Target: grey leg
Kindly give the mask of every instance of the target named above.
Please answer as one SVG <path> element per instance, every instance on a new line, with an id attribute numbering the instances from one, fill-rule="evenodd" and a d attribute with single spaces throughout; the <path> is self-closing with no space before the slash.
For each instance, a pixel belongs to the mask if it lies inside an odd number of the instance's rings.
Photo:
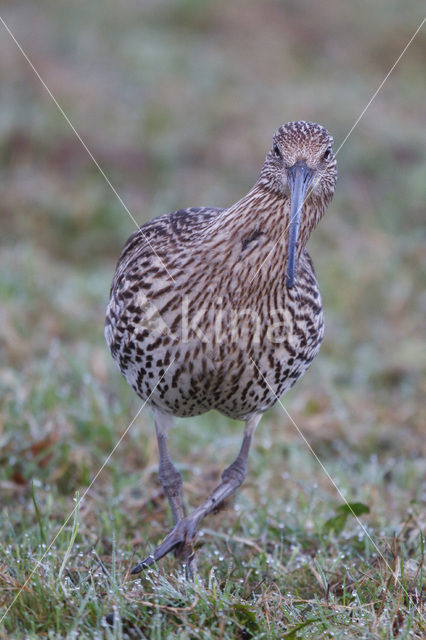
<path id="1" fill-rule="evenodd" d="M 135 567 L 131 573 L 136 574 L 160 559 L 172 550 L 183 547 L 187 548 L 191 546 L 196 534 L 197 527 L 204 517 L 213 511 L 241 485 L 246 475 L 247 469 L 247 460 L 253 436 L 262 414 L 257 414 L 248 419 L 245 425 L 244 436 L 240 451 L 236 459 L 222 474 L 222 481 L 202 504 L 188 515 L 180 520 L 153 553 Z M 188 569 L 187 574 L 192 575 L 191 567 L 192 559 L 187 555 Z"/>
<path id="2" fill-rule="evenodd" d="M 171 460 L 167 445 L 167 431 L 173 424 L 173 417 L 158 410 L 153 408 L 153 412 L 156 430 L 159 454 L 159 477 L 170 506 L 175 526 L 185 515 L 182 497 L 182 479 L 181 475 Z M 176 545 L 174 551 L 184 569 L 186 578 L 193 577 L 193 573 L 196 568 L 194 553 L 192 544 L 186 544 Z"/>
<path id="3" fill-rule="evenodd" d="M 181 475 L 171 460 L 168 450 L 167 443 L 167 429 L 173 425 L 173 417 L 163 413 L 153 407 L 153 412 L 156 430 L 159 454 L 159 477 L 170 506 L 175 526 L 185 516 L 182 498 L 182 479 Z"/>

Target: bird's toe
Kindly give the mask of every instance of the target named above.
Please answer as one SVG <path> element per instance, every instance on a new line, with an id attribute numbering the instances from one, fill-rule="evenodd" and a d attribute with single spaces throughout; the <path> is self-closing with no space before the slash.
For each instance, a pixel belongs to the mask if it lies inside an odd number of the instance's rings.
<path id="1" fill-rule="evenodd" d="M 180 520 L 168 535 L 164 539 L 154 552 L 147 557 L 132 569 L 131 575 L 137 574 L 150 566 L 172 551 L 176 551 L 176 555 L 180 556 L 183 549 L 185 549 L 184 556 L 187 557 L 191 555 L 187 551 L 191 546 L 196 534 L 196 522 L 194 518 L 187 517 Z"/>

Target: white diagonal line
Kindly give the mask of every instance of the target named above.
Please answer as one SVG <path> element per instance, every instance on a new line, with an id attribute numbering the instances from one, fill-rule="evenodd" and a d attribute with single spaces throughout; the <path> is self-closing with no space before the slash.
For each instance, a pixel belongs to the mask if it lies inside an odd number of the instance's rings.
<path id="1" fill-rule="evenodd" d="M 370 106 L 382 88 L 387 80 L 394 70 L 421 29 L 426 21 L 426 17 L 425 16 L 407 43 L 398 57 L 395 61 L 367 104 L 362 111 L 349 131 L 336 151 L 337 152 L 333 155 L 337 155 L 346 142 L 349 137 L 364 115 L 367 110 Z"/>
<path id="2" fill-rule="evenodd" d="M 385 77 L 379 85 L 366 105 L 346 135 L 334 154 L 336 157 L 360 121 L 394 70 L 421 29 L 426 21 L 426 16 L 421 22 L 389 70 Z M 282 233 L 264 259 L 261 264 L 256 270 L 250 281 L 250 284 L 260 271 L 264 264 L 268 260 L 275 248 L 279 243 L 289 227 L 291 223 L 296 217 L 312 193 L 312 186 L 308 191 L 299 209 L 287 224 Z"/>
<path id="3" fill-rule="evenodd" d="M 360 519 L 355 513 L 343 493 L 330 474 L 301 430 L 271 386 L 264 376 L 254 360 L 250 357 L 251 360 L 264 381 L 267 385 L 275 397 L 277 401 L 286 414 L 311 453 L 326 475 L 334 487 L 369 540 L 380 557 L 381 557 L 390 573 L 394 573 L 377 545 Z M 401 581 L 397 578 L 399 584 L 406 595 L 408 595 L 404 586 Z"/>
<path id="4" fill-rule="evenodd" d="M 173 363 L 175 359 L 173 359 L 155 385 L 147 399 L 143 403 L 136 414 L 115 445 L 97 472 L 89 485 L 84 492 L 78 503 L 81 504 L 101 473 L 128 432 L 150 399 L 155 390 L 162 380 Z M 41 558 L 37 561 L 35 566 L 15 596 L 3 615 L 0 619 L 0 625 L 4 619 L 19 597 L 22 592 L 28 584 L 39 567 L 49 552 L 51 548 L 69 521 L 73 516 L 79 504 L 76 505 L 66 519 L 44 552 Z"/>
<path id="5" fill-rule="evenodd" d="M 154 253 L 164 268 L 171 280 L 175 282 L 173 277 L 145 234 L 131 212 L 97 160 L 90 149 L 77 130 L 40 74 L 25 51 L 12 32 L 2 16 L 0 16 L 0 21 L 14 42 L 25 59 L 40 82 L 73 132 L 91 159 L 106 182 L 122 206 Z"/>

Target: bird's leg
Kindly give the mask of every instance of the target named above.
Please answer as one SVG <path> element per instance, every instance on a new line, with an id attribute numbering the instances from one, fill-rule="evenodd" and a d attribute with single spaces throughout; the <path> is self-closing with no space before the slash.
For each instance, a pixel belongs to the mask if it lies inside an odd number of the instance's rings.
<path id="1" fill-rule="evenodd" d="M 180 473 L 171 460 L 167 445 L 167 430 L 173 423 L 173 417 L 167 414 L 160 412 L 157 408 L 153 409 L 159 454 L 159 477 L 172 512 L 174 523 L 175 525 L 185 516 L 182 498 L 182 478 Z"/>
<path id="2" fill-rule="evenodd" d="M 173 425 L 173 417 L 158 410 L 153 408 L 159 454 L 159 477 L 170 506 L 174 523 L 175 525 L 184 518 L 185 514 L 182 498 L 182 479 L 181 475 L 173 463 L 170 457 L 167 445 L 167 429 Z M 175 549 L 175 554 L 179 559 L 182 565 L 185 569 L 186 578 L 192 577 L 193 573 L 196 568 L 192 543 L 178 545 Z"/>
<path id="3" fill-rule="evenodd" d="M 160 559 L 171 551 L 182 546 L 186 547 L 191 546 L 196 534 L 197 528 L 202 519 L 213 511 L 241 485 L 246 475 L 248 455 L 255 429 L 262 415 L 257 413 L 246 421 L 243 440 L 238 456 L 234 461 L 222 474 L 221 482 L 204 502 L 187 516 L 178 521 L 175 526 L 153 553 L 135 567 L 131 573 L 136 574 Z M 193 558 L 187 557 L 188 567 L 190 576 Z"/>

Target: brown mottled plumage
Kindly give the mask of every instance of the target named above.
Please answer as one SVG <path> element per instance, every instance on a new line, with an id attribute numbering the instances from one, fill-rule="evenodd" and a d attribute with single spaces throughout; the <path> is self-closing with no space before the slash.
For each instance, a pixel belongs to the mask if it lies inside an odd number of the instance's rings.
<path id="1" fill-rule="evenodd" d="M 311 259 L 305 248 L 309 236 L 323 215 L 332 197 L 337 177 L 336 161 L 331 149 L 333 141 L 328 132 L 318 124 L 296 121 L 278 128 L 258 180 L 248 194 L 228 209 L 192 208 L 173 212 L 150 221 L 130 236 L 119 259 L 112 285 L 105 327 L 106 340 L 113 356 L 129 384 L 153 408 L 160 453 L 160 477 L 171 506 L 176 526 L 154 553 L 135 568 L 135 573 L 174 549 L 184 560 L 190 575 L 194 564 L 191 544 L 199 521 L 240 485 L 245 475 L 248 451 L 255 428 L 262 414 L 302 376 L 319 350 L 323 335 L 323 316 L 320 296 Z M 222 476 L 222 482 L 202 505 L 185 518 L 181 496 L 181 477 L 169 458 L 166 442 L 166 432 L 173 416 L 193 416 L 212 409 L 247 423 L 240 455 Z"/>

